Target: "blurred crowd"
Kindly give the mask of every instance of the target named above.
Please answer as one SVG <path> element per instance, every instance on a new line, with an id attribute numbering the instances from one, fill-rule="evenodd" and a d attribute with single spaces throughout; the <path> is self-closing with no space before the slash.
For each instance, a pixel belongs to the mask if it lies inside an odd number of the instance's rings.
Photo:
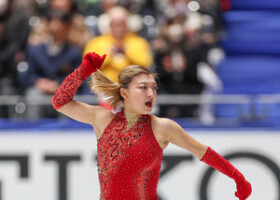
<path id="1" fill-rule="evenodd" d="M 118 72 L 127 65 L 135 64 L 150 68 L 154 72 L 159 74 L 159 94 L 210 94 L 218 92 L 222 89 L 222 84 L 215 72 L 216 67 L 223 54 L 219 47 L 218 42 L 222 28 L 220 17 L 220 6 L 218 0 L 0 0 L 0 95 L 20 95 L 30 98 L 47 95 L 53 95 L 65 77 L 81 64 L 82 56 L 88 52 L 95 52 L 108 55 L 101 69 L 112 81 L 117 81 Z M 211 122 L 212 118 L 211 107 L 195 105 L 181 106 L 160 105 L 158 115 L 172 117 L 204 117 L 205 122 Z M 36 119 L 44 117 L 57 117 L 51 106 L 29 105 L 23 112 L 24 117 L 31 119 Z M 17 115 L 12 106 L 0 106 L 0 118 L 12 118 Z M 78 94 L 91 94 L 86 81 L 79 89 Z M 103 106 L 110 106 L 100 100 Z"/>

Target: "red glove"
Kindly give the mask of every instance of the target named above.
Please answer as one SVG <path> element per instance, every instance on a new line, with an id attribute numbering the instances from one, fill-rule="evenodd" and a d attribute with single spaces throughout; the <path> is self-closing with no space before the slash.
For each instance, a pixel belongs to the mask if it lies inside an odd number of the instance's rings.
<path id="1" fill-rule="evenodd" d="M 84 57 L 81 66 L 75 69 L 75 71 L 71 73 L 71 74 L 67 76 L 61 85 L 57 90 L 55 95 L 52 99 L 52 104 L 55 109 L 59 109 L 60 108 L 67 103 L 71 101 L 78 88 L 87 77 L 101 67 L 103 63 L 106 56 L 107 55 L 103 55 L 102 57 L 97 54 L 93 52 L 94 53 L 87 53 Z"/>
<path id="2" fill-rule="evenodd" d="M 101 67 L 103 63 L 105 58 L 106 58 L 106 54 L 105 54 L 101 57 L 97 54 L 93 52 L 91 53 L 87 53 L 83 58 L 83 60 L 81 66 L 85 69 L 83 69 L 85 73 L 86 77 L 87 77 L 92 73 L 94 72 Z"/>
<path id="3" fill-rule="evenodd" d="M 210 166 L 218 170 L 229 177 L 234 179 L 236 183 L 237 191 L 235 192 L 235 196 L 239 198 L 239 200 L 246 200 L 250 195 L 252 190 L 251 185 L 237 169 L 232 165 L 224 158 L 212 149 L 208 147 L 207 151 L 201 160 Z"/>

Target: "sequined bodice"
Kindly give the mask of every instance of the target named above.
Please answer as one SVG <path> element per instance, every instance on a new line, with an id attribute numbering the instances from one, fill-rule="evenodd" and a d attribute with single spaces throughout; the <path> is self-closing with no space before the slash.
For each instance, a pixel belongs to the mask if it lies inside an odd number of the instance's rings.
<path id="1" fill-rule="evenodd" d="M 135 124 L 130 129 L 126 128 L 127 123 L 123 111 L 122 112 L 117 113 L 111 122 L 106 128 L 100 139 L 98 141 L 98 159 L 97 164 L 100 184 L 101 194 L 100 196 L 101 200 L 158 200 L 156 190 L 160 172 L 160 167 L 162 156 L 162 149 L 159 145 L 154 136 L 151 125 L 151 115 L 142 115 Z"/>

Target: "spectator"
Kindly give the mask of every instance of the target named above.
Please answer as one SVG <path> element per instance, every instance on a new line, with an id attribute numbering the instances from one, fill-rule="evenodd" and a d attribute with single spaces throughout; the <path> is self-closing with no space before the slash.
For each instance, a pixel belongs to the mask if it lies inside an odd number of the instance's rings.
<path id="1" fill-rule="evenodd" d="M 198 37 L 199 28 L 191 29 L 186 22 L 187 16 L 183 15 L 175 15 L 177 16 L 170 17 L 165 25 L 161 29 L 161 35 L 153 41 L 153 48 L 155 52 L 155 56 L 156 70 L 159 75 L 161 92 L 171 94 L 185 94 L 196 95 L 201 94 L 204 87 L 204 80 L 201 81 L 199 73 L 202 70 L 198 70 L 199 66 L 209 66 L 207 59 L 206 60 L 207 51 L 205 51 L 204 45 Z M 196 117 L 197 113 L 198 105 L 190 105 L 182 107 L 174 106 L 162 106 L 161 113 L 163 115 L 167 115 L 170 117 Z"/>
<path id="2" fill-rule="evenodd" d="M 37 95 L 50 95 L 54 94 L 59 85 L 68 73 L 74 70 L 74 68 L 78 66 L 81 60 L 81 51 L 76 45 L 72 45 L 68 40 L 68 35 L 70 30 L 71 24 L 71 16 L 69 13 L 58 10 L 51 10 L 49 16 L 49 37 L 47 41 L 38 45 L 32 45 L 28 46 L 28 50 L 27 59 L 29 66 L 29 78 L 28 78 L 30 86 L 27 92 L 27 97 L 31 98 Z M 43 112 L 40 107 L 34 105 L 29 107 L 27 114 L 29 119 L 39 118 L 43 116 Z"/>
<path id="3" fill-rule="evenodd" d="M 51 0 L 50 3 L 50 8 L 53 9 L 59 10 L 70 13 L 73 15 L 72 25 L 69 32 L 68 38 L 71 43 L 74 44 L 78 45 L 81 49 L 83 49 L 87 41 L 93 36 L 92 34 L 86 26 L 85 24 L 85 20 L 84 16 L 78 13 L 78 7 L 77 3 L 73 0 Z"/>
<path id="4" fill-rule="evenodd" d="M 16 66 L 20 61 L 24 60 L 24 53 L 29 32 L 29 29 L 26 18 L 25 18 L 19 13 L 13 13 L 13 1 L 4 1 L 4 4 L 0 4 L 0 82 L 3 84 L 0 84 L 1 88 L 0 87 L 1 94 L 6 93 L 4 94 L 13 93 L 18 93 L 17 86 Z"/>
<path id="5" fill-rule="evenodd" d="M 86 43 L 93 35 L 90 31 L 86 26 L 85 24 L 85 20 L 84 16 L 78 13 L 77 4 L 77 3 L 72 0 L 50 0 L 48 8 L 48 10 L 60 10 L 61 12 L 70 13 L 68 14 L 72 16 L 72 21 L 70 30 L 68 36 L 67 36 L 69 41 L 73 44 L 77 45 L 82 49 L 83 49 Z M 45 15 L 44 17 L 41 17 L 38 23 L 36 23 L 31 34 L 29 38 L 29 43 L 33 45 L 35 45 L 44 42 L 49 39 L 48 30 L 48 23 Z"/>
<path id="6" fill-rule="evenodd" d="M 143 21 L 144 21 L 142 16 L 138 13 L 133 13 L 125 7 L 127 5 L 124 5 L 121 1 L 109 0 L 101 0 L 100 3 L 101 8 L 103 13 L 98 16 L 97 23 L 92 23 L 95 24 L 91 26 L 91 28 L 94 33 L 94 35 L 99 35 L 106 34 L 111 31 L 110 23 L 111 17 L 110 13 L 108 12 L 113 9 L 112 8 L 116 7 L 120 7 L 126 10 L 127 13 L 129 13 L 129 17 L 126 19 L 126 23 L 127 29 L 131 32 L 137 33 L 137 35 L 146 39 L 146 40 L 149 39 L 147 32 L 147 27 L 145 27 Z M 122 12 L 124 11 L 119 11 Z"/>
<path id="7" fill-rule="evenodd" d="M 146 67 L 151 67 L 153 60 L 150 47 L 147 41 L 129 30 L 127 24 L 127 20 L 130 16 L 128 11 L 124 8 L 116 6 L 108 11 L 108 15 L 110 19 L 110 32 L 102 34 L 102 35 L 94 38 L 85 45 L 84 54 L 94 51 L 100 54 L 107 54 L 107 58 L 101 69 L 105 75 L 109 77 L 113 81 L 117 82 L 118 78 L 117 76 L 122 68 L 126 67 L 125 66 L 134 64 Z"/>
<path id="8" fill-rule="evenodd" d="M 1 1 L 0 8 L 0 95 L 9 95 L 18 94 L 21 92 L 18 87 L 17 78 L 17 64 L 24 60 L 24 53 L 29 32 L 29 27 L 26 18 L 19 12 L 14 12 L 14 7 L 13 1 Z M 0 117 L 13 117 L 9 116 L 10 110 L 14 108 L 11 107 L 7 108 L 0 107 L 1 111 Z"/>

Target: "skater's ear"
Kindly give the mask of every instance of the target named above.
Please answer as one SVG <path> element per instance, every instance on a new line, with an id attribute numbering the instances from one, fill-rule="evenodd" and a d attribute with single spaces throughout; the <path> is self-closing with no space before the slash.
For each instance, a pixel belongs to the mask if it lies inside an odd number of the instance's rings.
<path id="1" fill-rule="evenodd" d="M 121 97 L 125 100 L 126 98 L 127 100 L 128 95 L 127 94 L 127 90 L 121 87 L 119 92 L 120 92 Z"/>

